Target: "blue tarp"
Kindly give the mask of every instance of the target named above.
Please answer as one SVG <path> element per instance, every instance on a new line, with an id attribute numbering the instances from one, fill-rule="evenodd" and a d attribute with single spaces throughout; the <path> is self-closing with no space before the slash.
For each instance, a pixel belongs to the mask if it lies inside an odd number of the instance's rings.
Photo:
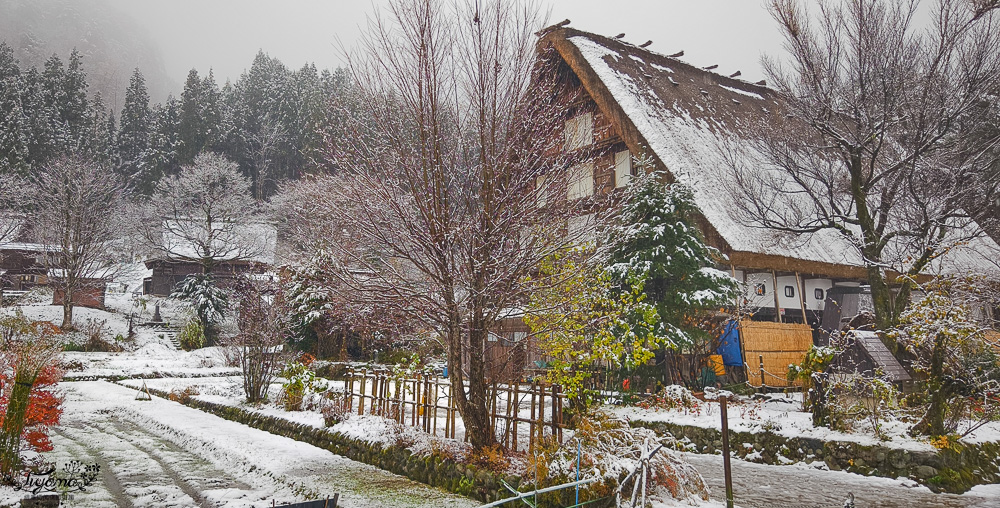
<path id="1" fill-rule="evenodd" d="M 726 366 L 743 366 L 743 362 L 740 343 L 737 321 L 730 321 L 726 326 L 720 340 L 720 345 L 716 352 L 723 357 L 723 364 Z"/>

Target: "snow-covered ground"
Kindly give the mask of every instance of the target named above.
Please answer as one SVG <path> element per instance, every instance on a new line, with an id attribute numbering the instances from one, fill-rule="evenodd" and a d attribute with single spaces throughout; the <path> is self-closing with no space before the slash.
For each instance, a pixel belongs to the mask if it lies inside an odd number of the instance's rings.
<path id="1" fill-rule="evenodd" d="M 85 492 L 76 494 L 69 506 L 270 506 L 272 500 L 287 502 L 341 492 L 343 506 L 473 506 L 479 503 L 431 488 L 290 439 L 278 437 L 158 398 L 150 402 L 135 401 L 136 389 L 143 384 L 164 391 L 194 387 L 200 400 L 236 406 L 320 428 L 325 424 L 318 410 L 288 412 L 275 403 L 252 407 L 244 405 L 239 370 L 228 365 L 220 347 L 180 352 L 153 329 L 139 327 L 133 349 L 120 353 L 64 352 L 69 379 L 126 378 L 118 385 L 103 381 L 79 381 L 60 384 L 66 395 L 63 423 L 53 434 L 55 449 L 48 458 L 61 463 L 74 459 L 102 465 L 102 477 Z M 908 480 L 890 480 L 815 469 L 807 465 L 771 466 L 734 461 L 737 506 L 839 506 L 848 491 L 864 502 L 856 506 L 957 507 L 1000 506 L 1000 486 L 981 486 L 961 496 L 934 494 Z M 907 437 L 904 423 L 890 420 L 885 428 L 891 439 L 883 442 L 866 432 L 843 433 L 812 427 L 809 413 L 800 412 L 800 400 L 797 395 L 731 405 L 729 413 L 731 430 L 757 432 L 765 429 L 782 435 L 876 443 L 913 450 L 934 450 L 928 442 Z M 431 437 L 414 428 L 395 424 L 374 415 L 356 415 L 330 429 L 360 440 L 384 444 L 405 443 L 416 452 L 445 445 L 462 451 L 465 428 L 458 417 L 456 441 Z M 662 421 L 716 428 L 720 426 L 718 403 L 708 401 L 695 410 L 648 410 L 632 407 L 608 407 L 614 414 L 634 420 Z M 154 307 L 147 301 L 145 310 L 127 294 L 110 298 L 108 311 L 78 308 L 75 314 L 78 325 L 88 319 L 105 320 L 111 334 L 127 333 L 129 312 L 137 313 L 137 323 L 150 319 Z M 702 506 L 721 506 L 721 457 L 687 454 L 684 459 L 695 465 L 706 479 L 716 500 Z M 27 317 L 60 322 L 62 308 L 37 302 L 21 306 Z M 183 319 L 183 308 L 167 299 L 161 302 L 161 314 L 168 322 Z M 990 424 L 966 439 L 973 440 L 998 440 L 1000 425 Z M 0 505 L 18 496 L 8 489 L 0 489 Z M 271 385 L 271 400 L 279 400 L 280 378 Z M 527 445 L 527 426 L 519 428 L 520 444 Z M 531 401 L 524 399 L 519 404 L 526 415 Z M 329 382 L 330 389 L 343 389 L 342 382 Z"/>
<path id="2" fill-rule="evenodd" d="M 222 349 L 217 347 L 200 349 L 189 352 L 180 351 L 160 343 L 150 342 L 135 351 L 116 353 L 100 353 L 66 352 L 62 354 L 68 369 L 65 376 L 67 380 L 95 378 L 146 377 L 165 377 L 227 376 L 240 374 L 238 368 L 227 365 Z"/>
<path id="3" fill-rule="evenodd" d="M 178 302 L 168 299 L 158 299 L 142 303 L 128 294 L 108 294 L 106 311 L 81 307 L 74 307 L 74 324 L 81 328 L 90 320 L 105 322 L 109 340 L 117 335 L 128 336 L 130 314 L 135 324 L 135 341 L 126 344 L 127 350 L 123 352 L 105 353 L 64 352 L 62 357 L 67 368 L 66 379 L 76 379 L 118 377 L 155 377 L 222 376 L 239 374 L 239 369 L 228 365 L 221 348 L 205 348 L 189 352 L 178 350 L 168 339 L 161 328 L 141 325 L 152 319 L 156 304 L 160 304 L 160 315 L 167 324 L 177 324 L 185 319 L 186 308 Z M 1 308 L 0 313 L 10 314 L 19 308 L 28 319 L 54 322 L 58 326 L 62 321 L 62 307 L 50 304 L 50 296 L 46 299 L 43 294 L 39 300 L 15 307 Z"/>
<path id="4" fill-rule="evenodd" d="M 854 432 L 841 432 L 822 427 L 813 427 L 810 413 L 801 411 L 801 393 L 794 393 L 787 396 L 773 395 L 762 401 L 749 399 L 737 404 L 730 403 L 728 411 L 729 427 L 731 431 L 755 433 L 766 430 L 785 437 L 802 437 L 828 440 L 855 442 L 865 445 L 879 445 L 913 451 L 936 451 L 927 439 L 914 438 L 906 434 L 911 425 L 896 419 L 890 419 L 882 423 L 882 429 L 888 440 L 881 440 L 862 425 L 858 425 Z M 697 409 L 681 409 L 661 410 L 645 409 L 631 406 L 610 408 L 614 414 L 632 420 L 652 422 L 667 422 L 721 430 L 720 408 L 717 401 L 700 402 Z M 1000 441 L 1000 422 L 990 422 L 962 439 L 967 442 Z"/>
<path id="5" fill-rule="evenodd" d="M 478 503 L 333 454 L 310 445 L 247 427 L 167 400 L 135 401 L 135 390 L 103 381 L 62 383 L 66 396 L 64 420 L 54 434 L 54 450 L 46 456 L 60 464 L 74 459 L 101 466 L 101 477 L 83 493 L 76 493 L 68 505 L 84 507 L 127 506 L 186 507 L 190 506 L 257 507 L 318 498 L 340 492 L 342 507 L 375 507 L 474 506 Z M 19 496 L 6 486 L 0 490 L 0 505 Z"/>

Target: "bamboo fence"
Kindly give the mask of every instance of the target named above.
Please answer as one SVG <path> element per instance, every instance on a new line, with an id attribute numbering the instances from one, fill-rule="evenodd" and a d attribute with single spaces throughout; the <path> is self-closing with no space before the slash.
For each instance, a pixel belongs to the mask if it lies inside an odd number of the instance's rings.
<path id="1" fill-rule="evenodd" d="M 743 342 L 744 360 L 746 364 L 748 383 L 754 387 L 784 388 L 801 386 L 800 381 L 791 382 L 787 380 L 788 365 L 801 363 L 813 343 L 812 328 L 804 324 L 765 322 L 744 320 L 740 322 L 740 337 Z"/>
<path id="2" fill-rule="evenodd" d="M 352 412 L 360 415 L 368 413 L 390 418 L 401 424 L 418 428 L 429 434 L 453 439 L 457 437 L 460 418 L 453 384 L 446 379 L 433 375 L 417 375 L 413 377 L 399 377 L 385 370 L 349 369 L 345 377 L 345 405 Z M 499 443 L 506 448 L 515 450 L 526 446 L 530 454 L 542 440 L 555 438 L 561 444 L 566 425 L 563 419 L 563 409 L 567 399 L 559 386 L 536 381 L 529 383 L 490 383 L 486 397 L 491 427 Z"/>

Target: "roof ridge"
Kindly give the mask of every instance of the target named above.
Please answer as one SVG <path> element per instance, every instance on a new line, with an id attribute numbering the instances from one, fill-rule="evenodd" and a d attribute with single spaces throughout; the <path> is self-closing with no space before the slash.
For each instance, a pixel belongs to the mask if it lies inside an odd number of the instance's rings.
<path id="1" fill-rule="evenodd" d="M 542 39 L 557 34 L 566 39 L 575 35 L 583 36 L 598 40 L 598 42 L 615 44 L 623 46 L 632 51 L 641 52 L 653 57 L 663 59 L 667 61 L 685 66 L 691 70 L 729 81 L 735 84 L 752 88 L 745 91 L 756 93 L 762 92 L 774 94 L 777 90 L 759 82 L 752 82 L 699 66 L 676 57 L 645 48 L 622 39 L 617 39 L 563 25 L 552 25 L 537 32 Z"/>

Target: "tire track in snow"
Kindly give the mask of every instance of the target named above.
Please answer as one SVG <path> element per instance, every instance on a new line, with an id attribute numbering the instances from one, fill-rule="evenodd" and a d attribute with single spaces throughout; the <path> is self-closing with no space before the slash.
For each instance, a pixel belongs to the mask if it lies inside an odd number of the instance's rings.
<path id="1" fill-rule="evenodd" d="M 182 488 L 171 480 L 157 462 L 137 448 L 129 438 L 117 435 L 101 421 L 84 422 L 81 430 L 77 432 L 81 440 L 85 439 L 89 436 L 100 436 L 100 442 L 87 444 L 105 459 L 112 473 L 120 484 L 124 495 L 136 506 L 183 507 L 195 506 L 194 500 L 187 495 Z"/>
<path id="2" fill-rule="evenodd" d="M 161 454 L 135 441 L 131 441 L 132 445 L 157 463 L 168 477 L 186 494 L 202 508 L 214 508 L 218 505 L 209 501 L 201 492 L 209 490 L 209 485 L 200 485 L 196 488 L 191 482 L 183 477 L 170 463 L 165 460 Z M 160 438 L 140 427 L 130 423 L 126 428 L 126 423 L 112 416 L 110 423 L 117 430 L 113 433 L 125 440 L 129 435 L 143 434 L 157 443 L 166 447 L 176 454 L 191 458 L 195 456 L 185 452 L 175 444 Z M 209 467 L 218 478 L 222 478 L 226 476 L 223 472 L 205 463 L 202 459 L 198 457 L 197 464 L 204 474 L 205 465 Z M 229 489 L 248 490 L 250 486 L 226 477 L 225 482 L 233 487 L 222 487 Z"/>
<path id="3" fill-rule="evenodd" d="M 100 452 L 94 448 L 88 445 L 85 441 L 78 439 L 67 432 L 67 427 L 77 428 L 76 425 L 71 424 L 69 425 L 64 425 L 63 428 L 56 427 L 54 430 L 55 434 L 72 443 L 89 456 L 92 461 L 100 466 L 101 481 L 119 508 L 135 508 L 131 501 L 126 495 L 123 487 L 114 474 L 110 465 Z"/>

